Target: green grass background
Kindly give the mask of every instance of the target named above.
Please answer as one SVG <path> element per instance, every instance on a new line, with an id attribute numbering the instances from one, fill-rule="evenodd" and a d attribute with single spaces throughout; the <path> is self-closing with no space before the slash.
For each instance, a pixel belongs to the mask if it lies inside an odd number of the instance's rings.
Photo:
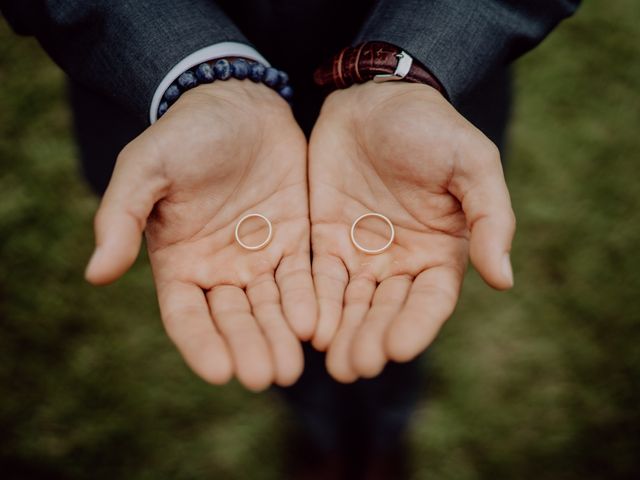
<path id="1" fill-rule="evenodd" d="M 414 478 L 452 480 L 507 479 L 565 480 L 640 478 L 640 101 L 640 3 L 635 0 L 591 1 L 532 53 L 517 63 L 517 97 L 507 175 L 519 224 L 513 255 L 517 286 L 509 293 L 494 293 L 471 271 L 459 307 L 431 350 L 432 383 L 413 424 Z M 282 479 L 284 409 L 273 396 L 248 394 L 235 384 L 220 389 L 204 384 L 188 371 L 161 329 L 149 268 L 144 257 L 117 285 L 95 290 L 82 281 L 83 266 L 92 248 L 91 219 L 97 203 L 79 176 L 62 75 L 31 39 L 17 38 L 2 24 L 0 36 L 0 477 L 22 479 Z"/>

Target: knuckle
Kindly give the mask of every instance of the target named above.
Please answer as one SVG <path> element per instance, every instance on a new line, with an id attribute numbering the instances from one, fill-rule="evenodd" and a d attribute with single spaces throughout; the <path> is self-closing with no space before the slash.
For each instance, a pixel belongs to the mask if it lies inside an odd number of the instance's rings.
<path id="1" fill-rule="evenodd" d="M 106 221 L 107 215 L 106 211 L 107 209 L 103 202 L 96 212 L 93 221 L 94 230 L 98 235 L 101 231 L 101 227 Z"/>
<path id="2" fill-rule="evenodd" d="M 517 220 L 514 212 L 512 208 L 508 207 L 502 215 L 497 216 L 497 220 L 503 225 L 506 230 L 512 234 L 515 232 Z"/>
<path id="3" fill-rule="evenodd" d="M 488 160 L 500 162 L 501 155 L 497 145 L 490 140 L 486 137 L 484 137 L 484 149 L 486 156 Z"/>
<path id="4" fill-rule="evenodd" d="M 119 164 L 125 163 L 134 158 L 135 156 L 134 151 L 138 148 L 136 140 L 134 140 L 125 145 L 122 149 L 117 156 L 116 163 Z"/>
<path id="5" fill-rule="evenodd" d="M 511 227 L 514 231 L 517 225 L 517 219 L 515 213 L 511 207 L 509 210 L 509 216 L 508 220 Z"/>
<path id="6" fill-rule="evenodd" d="M 473 136 L 466 146 L 466 158 L 474 159 L 481 164 L 491 168 L 501 164 L 501 154 L 496 144 L 483 134 L 480 133 Z"/>

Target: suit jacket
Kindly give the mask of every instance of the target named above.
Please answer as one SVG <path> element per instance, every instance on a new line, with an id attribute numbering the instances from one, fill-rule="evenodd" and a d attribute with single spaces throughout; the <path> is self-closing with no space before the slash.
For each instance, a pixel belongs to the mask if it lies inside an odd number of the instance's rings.
<path id="1" fill-rule="evenodd" d="M 289 72 L 294 86 L 304 102 L 321 94 L 311 85 L 311 73 L 317 65 L 346 45 L 368 40 L 383 40 L 401 47 L 429 68 L 445 87 L 453 104 L 458 107 L 480 86 L 516 58 L 535 46 L 564 18 L 572 14 L 580 0 L 220 0 L 216 2 L 206 0 L 0 0 L 0 9 L 16 32 L 35 36 L 49 54 L 73 80 L 115 102 L 146 122 L 153 93 L 166 73 L 183 58 L 200 48 L 223 41 L 235 41 L 251 44 L 277 67 Z"/>

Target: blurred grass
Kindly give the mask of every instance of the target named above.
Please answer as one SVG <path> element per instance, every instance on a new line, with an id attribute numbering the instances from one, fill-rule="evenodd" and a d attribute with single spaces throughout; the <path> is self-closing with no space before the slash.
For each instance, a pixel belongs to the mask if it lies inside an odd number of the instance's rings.
<path id="1" fill-rule="evenodd" d="M 640 213 L 640 4 L 634 0 L 590 1 L 537 49 L 518 63 L 517 99 L 507 175 L 519 224 L 513 255 L 517 287 L 506 295 L 490 291 L 473 272 L 467 280 L 459 308 L 432 349 L 430 393 L 415 420 L 412 435 L 416 479 L 468 480 L 491 479 L 581 480 L 640 478 Z M 82 281 L 82 269 L 92 247 L 91 218 L 97 203 L 82 182 L 77 170 L 62 76 L 31 39 L 14 37 L 3 23 L 0 27 L 0 386 L 0 474 L 3 478 L 82 479 L 281 479 L 283 408 L 269 395 L 251 395 L 235 385 L 222 388 L 209 387 L 189 373 L 161 329 L 148 265 L 143 257 L 118 285 L 94 290 Z"/>

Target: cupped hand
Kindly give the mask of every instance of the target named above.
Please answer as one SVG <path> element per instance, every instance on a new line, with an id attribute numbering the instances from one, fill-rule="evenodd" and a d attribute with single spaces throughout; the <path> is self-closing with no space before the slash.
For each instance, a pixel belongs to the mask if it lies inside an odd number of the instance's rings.
<path id="1" fill-rule="evenodd" d="M 248 389 L 261 390 L 273 382 L 287 386 L 296 380 L 304 367 L 300 339 L 308 339 L 315 329 L 316 305 L 310 269 L 309 230 L 306 166 L 306 142 L 285 101 L 264 85 L 231 80 L 198 87 L 184 94 L 161 119 L 123 149 L 118 159 L 113 175 L 95 219 L 96 248 L 85 275 L 94 284 L 109 283 L 123 274 L 136 259 L 144 230 L 165 329 L 191 368 L 201 377 L 214 384 L 226 383 L 234 373 Z M 246 251 L 234 239 L 235 224 L 247 213 L 259 213 L 269 218 L 273 226 L 273 239 L 263 250 Z M 266 225 L 248 220 L 240 230 L 242 240 L 251 245 L 259 244 L 266 236 Z"/>
<path id="2" fill-rule="evenodd" d="M 313 261 L 312 268 L 319 308 L 318 326 L 312 341 L 317 350 L 328 349 L 327 366 L 333 377 L 344 382 L 377 375 L 389 360 L 408 361 L 428 347 L 456 305 L 469 253 L 473 264 L 488 284 L 498 289 L 511 288 L 513 281 L 509 255 L 515 223 L 497 149 L 493 143 L 467 121 L 433 88 L 423 85 L 390 82 L 382 84 L 369 83 L 334 92 L 327 99 L 312 134 L 309 147 L 309 172 Z M 396 236 L 390 248 L 379 255 L 368 255 L 356 249 L 350 239 L 350 228 L 355 219 L 369 211 L 386 215 L 395 226 Z M 389 230 L 383 221 L 368 218 L 356 228 L 356 239 L 368 248 L 378 248 L 387 241 Z"/>

